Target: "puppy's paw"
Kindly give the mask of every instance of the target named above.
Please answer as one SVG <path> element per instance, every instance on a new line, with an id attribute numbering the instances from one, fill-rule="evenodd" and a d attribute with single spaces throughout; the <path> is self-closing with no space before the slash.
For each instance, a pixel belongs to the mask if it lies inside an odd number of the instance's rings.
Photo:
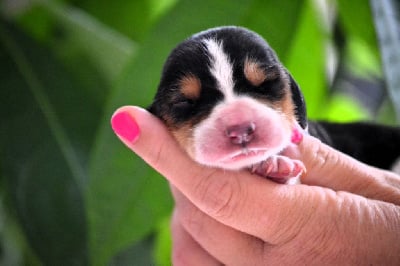
<path id="1" fill-rule="evenodd" d="M 270 157 L 266 160 L 256 165 L 253 165 L 251 169 L 252 173 L 254 173 L 263 177 L 266 177 L 278 183 L 286 184 L 287 183 L 293 183 L 288 180 L 299 177 L 303 173 L 306 171 L 304 164 L 300 161 L 291 159 L 288 157 L 280 155 L 276 155 Z"/>

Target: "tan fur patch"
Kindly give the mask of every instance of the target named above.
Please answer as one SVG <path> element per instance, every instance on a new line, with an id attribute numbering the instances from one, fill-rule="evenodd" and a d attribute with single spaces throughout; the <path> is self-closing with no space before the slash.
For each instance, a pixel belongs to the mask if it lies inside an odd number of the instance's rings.
<path id="1" fill-rule="evenodd" d="M 190 157 L 194 158 L 194 152 L 193 133 L 192 126 L 188 124 L 186 124 L 178 129 L 174 129 L 173 128 L 172 133 L 175 138 L 180 145 L 186 151 Z"/>
<path id="2" fill-rule="evenodd" d="M 196 77 L 192 75 L 191 75 L 183 77 L 180 81 L 180 90 L 182 94 L 186 97 L 190 99 L 196 99 L 200 97 L 201 88 L 201 84 L 200 80 Z"/>
<path id="3" fill-rule="evenodd" d="M 290 88 L 290 85 L 287 79 L 284 80 L 285 84 L 284 89 L 285 91 L 285 95 L 283 99 L 278 103 L 280 109 L 290 123 L 293 124 L 296 122 L 295 109 L 294 102 L 293 104 L 292 96 Z"/>
<path id="4" fill-rule="evenodd" d="M 265 80 L 267 76 L 264 69 L 262 69 L 258 63 L 250 59 L 246 59 L 244 66 L 244 73 L 246 78 L 252 85 L 257 86 L 261 85 Z"/>
<path id="5" fill-rule="evenodd" d="M 287 117 L 290 122 L 295 122 L 296 120 L 294 109 L 294 107 L 291 95 L 290 90 L 287 90 L 287 92 L 285 96 L 280 103 L 282 111 Z"/>
<path id="6" fill-rule="evenodd" d="M 268 105 L 272 107 L 282 113 L 288 122 L 289 121 L 292 125 L 296 120 L 294 108 L 295 110 L 295 108 L 294 104 L 292 100 L 292 95 L 290 89 L 290 85 L 287 78 L 284 78 L 283 81 L 285 83 L 283 88 L 284 92 L 284 97 L 280 100 L 272 103 L 268 101 L 265 101 L 267 105 Z M 285 77 L 287 75 L 281 74 Z"/>
<path id="7" fill-rule="evenodd" d="M 244 66 L 244 73 L 246 78 L 252 85 L 257 86 L 261 85 L 264 81 L 277 79 L 281 75 L 281 71 L 280 67 L 276 65 L 273 65 L 269 66 L 266 70 L 262 65 L 261 67 L 260 63 L 252 59 L 246 58 Z"/>

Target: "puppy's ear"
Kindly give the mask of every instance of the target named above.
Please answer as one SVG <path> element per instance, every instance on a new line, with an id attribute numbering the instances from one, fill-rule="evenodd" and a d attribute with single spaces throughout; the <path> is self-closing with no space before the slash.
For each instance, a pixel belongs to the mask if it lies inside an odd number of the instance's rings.
<path id="1" fill-rule="evenodd" d="M 153 114 L 157 113 L 156 112 L 155 108 L 156 110 L 154 103 L 151 104 L 151 105 L 146 108 L 147 111 Z"/>
<path id="2" fill-rule="evenodd" d="M 160 105 L 157 101 L 157 99 L 154 99 L 151 105 L 146 108 L 147 111 L 151 113 L 155 116 L 156 116 L 161 119 L 161 110 Z"/>
<path id="3" fill-rule="evenodd" d="M 295 112 L 296 118 L 300 126 L 304 129 L 307 127 L 307 114 L 305 101 L 302 93 L 299 87 L 290 74 L 288 74 L 289 76 L 290 87 L 292 96 L 292 100 L 294 104 L 295 108 Z"/>

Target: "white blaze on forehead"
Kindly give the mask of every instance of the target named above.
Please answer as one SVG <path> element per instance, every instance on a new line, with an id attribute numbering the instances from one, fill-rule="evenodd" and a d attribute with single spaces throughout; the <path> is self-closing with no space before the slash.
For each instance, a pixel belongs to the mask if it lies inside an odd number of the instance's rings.
<path id="1" fill-rule="evenodd" d="M 228 55 L 224 53 L 222 43 L 217 41 L 213 39 L 208 39 L 204 40 L 204 44 L 205 43 L 209 53 L 211 62 L 211 70 L 210 68 L 211 74 L 217 79 L 218 88 L 224 95 L 228 99 L 233 98 L 233 89 L 234 85 L 233 78 L 233 67 L 229 59 Z"/>

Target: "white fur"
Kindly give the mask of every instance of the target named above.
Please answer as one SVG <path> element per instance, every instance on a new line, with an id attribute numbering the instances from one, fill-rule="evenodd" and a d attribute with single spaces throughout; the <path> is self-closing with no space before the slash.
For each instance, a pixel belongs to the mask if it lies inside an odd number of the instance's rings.
<path id="1" fill-rule="evenodd" d="M 224 53 L 222 43 L 217 41 L 213 39 L 208 39 L 204 40 L 204 44 L 205 43 L 209 53 L 211 61 L 211 73 L 216 79 L 218 84 L 218 88 L 224 95 L 226 100 L 232 99 L 234 94 L 233 91 L 234 86 L 233 75 L 232 71 L 233 67 L 227 54 Z"/>

